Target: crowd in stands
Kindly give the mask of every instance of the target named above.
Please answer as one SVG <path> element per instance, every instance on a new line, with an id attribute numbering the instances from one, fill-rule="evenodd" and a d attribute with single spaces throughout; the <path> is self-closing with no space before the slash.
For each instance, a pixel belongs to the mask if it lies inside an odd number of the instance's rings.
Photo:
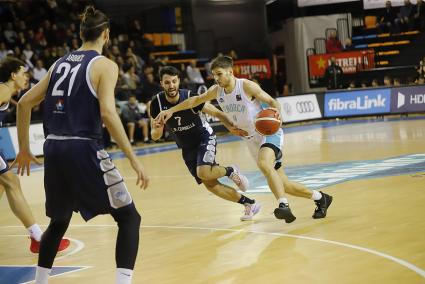
<path id="1" fill-rule="evenodd" d="M 417 4 L 413 5 L 409 0 L 405 0 L 404 5 L 398 9 L 392 6 L 391 1 L 386 1 L 386 7 L 379 16 L 376 26 L 381 32 L 397 33 L 410 30 L 418 29 L 425 32 L 425 6 L 423 0 L 417 0 Z"/>

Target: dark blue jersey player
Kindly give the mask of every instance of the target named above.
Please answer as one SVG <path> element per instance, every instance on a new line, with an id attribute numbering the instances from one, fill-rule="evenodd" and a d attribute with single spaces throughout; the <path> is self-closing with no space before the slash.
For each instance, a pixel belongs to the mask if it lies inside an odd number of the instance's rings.
<path id="1" fill-rule="evenodd" d="M 114 91 L 118 76 L 118 67 L 114 62 L 100 55 L 103 47 L 109 40 L 109 19 L 101 12 L 89 5 L 84 12 L 80 25 L 80 33 L 83 43 L 81 48 L 62 57 L 51 67 L 47 75 L 35 86 L 22 97 L 18 105 L 18 134 L 20 151 L 16 159 L 21 175 L 27 169 L 31 160 L 28 137 L 29 115 L 32 107 L 44 100 L 44 128 L 46 139 L 44 147 L 45 169 L 46 214 L 52 219 L 42 239 L 36 275 L 36 283 L 47 283 L 47 278 L 53 263 L 59 241 L 68 227 L 73 211 L 79 211 L 86 221 L 99 214 L 111 214 L 117 222 L 119 228 L 116 247 L 117 283 L 130 283 L 138 250 L 140 218 L 121 175 L 112 162 L 108 154 L 99 143 L 102 121 L 111 135 L 129 159 L 132 167 L 137 175 L 137 182 L 142 188 L 146 188 L 148 181 L 143 168 L 133 152 L 115 108 Z"/>
<path id="2" fill-rule="evenodd" d="M 217 179 L 226 175 L 235 182 L 242 191 L 246 191 L 248 184 L 247 178 L 240 174 L 236 166 L 224 167 L 218 165 L 215 160 L 216 152 L 216 137 L 212 129 L 206 121 L 202 119 L 199 113 L 201 111 L 220 118 L 225 124 L 229 119 L 219 110 L 210 104 L 204 104 L 192 109 L 174 113 L 172 118 L 168 120 L 165 126 L 172 134 L 179 148 L 182 148 L 182 155 L 186 165 L 192 175 L 200 185 L 202 182 L 208 190 L 218 196 L 229 201 L 241 203 L 245 206 L 245 212 L 241 220 L 251 220 L 253 215 L 257 213 L 260 209 L 260 205 L 241 194 L 231 187 L 221 184 Z M 164 125 L 154 119 L 161 111 L 170 108 L 196 94 L 191 94 L 190 90 L 179 89 L 179 71 L 170 65 L 162 68 L 160 72 L 161 84 L 163 91 L 154 96 L 150 104 L 151 126 L 151 135 L 153 140 L 158 140 L 163 134 Z"/>

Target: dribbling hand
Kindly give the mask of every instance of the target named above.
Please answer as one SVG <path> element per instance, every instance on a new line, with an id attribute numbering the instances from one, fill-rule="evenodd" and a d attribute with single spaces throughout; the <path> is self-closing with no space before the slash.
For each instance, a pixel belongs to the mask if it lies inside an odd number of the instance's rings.
<path id="1" fill-rule="evenodd" d="M 281 114 L 280 113 L 279 109 L 270 107 L 271 108 L 266 108 L 274 111 L 275 111 L 275 118 L 282 122 Z"/>
<path id="2" fill-rule="evenodd" d="M 161 111 L 155 119 L 156 120 L 162 123 L 163 124 L 164 124 L 172 117 L 173 113 L 169 110 L 163 110 L 165 111 Z"/>

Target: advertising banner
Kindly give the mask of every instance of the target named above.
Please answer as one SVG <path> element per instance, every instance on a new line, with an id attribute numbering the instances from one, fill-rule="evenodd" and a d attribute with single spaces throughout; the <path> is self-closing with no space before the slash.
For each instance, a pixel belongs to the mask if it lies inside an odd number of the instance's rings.
<path id="1" fill-rule="evenodd" d="M 401 113 L 418 112 L 425 111 L 425 85 L 421 85 L 419 86 L 406 87 L 398 88 L 393 88 L 391 91 L 391 112 L 397 113 Z"/>
<path id="2" fill-rule="evenodd" d="M 375 67 L 375 63 L 374 58 L 375 57 L 374 50 L 360 50 L 356 51 L 352 51 L 328 54 L 312 55 L 308 56 L 309 72 L 310 77 L 323 77 L 325 73 L 326 68 L 330 65 L 330 61 L 331 57 L 335 57 L 337 63 L 343 70 L 344 74 L 352 74 L 357 72 L 361 70 L 366 70 L 371 69 Z"/>
<path id="3" fill-rule="evenodd" d="M 0 153 L 1 151 L 7 160 L 11 160 L 15 158 L 16 155 L 13 143 L 12 142 L 8 129 L 8 128 L 4 127 L 6 128 L 0 128 Z"/>
<path id="4" fill-rule="evenodd" d="M 238 60 L 234 61 L 234 65 L 233 70 L 236 77 L 250 79 L 254 76 L 257 76 L 262 79 L 271 79 L 271 70 L 270 63 L 268 59 L 247 59 L 245 60 Z"/>
<path id="5" fill-rule="evenodd" d="M 391 89 L 370 89 L 368 90 L 350 91 L 326 93 L 325 96 L 325 101 L 324 108 L 326 117 L 347 116 L 356 115 L 386 113 L 390 112 L 390 99 Z"/>
<path id="6" fill-rule="evenodd" d="M 297 0 L 297 3 L 298 7 L 301 7 L 318 5 L 333 4 L 347 2 L 356 2 L 361 0 Z"/>
<path id="7" fill-rule="evenodd" d="M 30 147 L 32 153 L 37 156 L 38 155 L 43 155 L 43 145 L 45 141 L 43 127 L 41 123 L 37 124 L 31 124 L 29 129 L 29 133 Z M 18 152 L 19 148 L 17 134 L 17 128 L 15 127 L 9 127 L 8 130 L 16 153 Z"/>
<path id="8" fill-rule="evenodd" d="M 293 96 L 285 97 L 281 97 L 277 99 L 281 106 L 282 116 L 283 122 L 289 122 L 307 120 L 313 119 L 322 118 L 322 114 L 315 94 L 310 94 L 306 95 Z"/>

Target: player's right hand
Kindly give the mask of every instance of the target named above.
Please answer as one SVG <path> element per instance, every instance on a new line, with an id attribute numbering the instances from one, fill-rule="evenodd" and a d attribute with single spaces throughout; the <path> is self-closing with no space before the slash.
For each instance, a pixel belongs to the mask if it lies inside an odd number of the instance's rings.
<path id="1" fill-rule="evenodd" d="M 152 126 L 154 127 L 152 128 L 158 129 L 163 128 L 164 124 L 162 123 L 163 122 L 156 119 L 154 119 L 153 122 Z"/>
<path id="2" fill-rule="evenodd" d="M 15 159 L 12 163 L 10 167 L 13 168 L 16 164 L 17 168 L 17 174 L 23 176 L 26 170 L 28 177 L 30 174 L 31 161 L 41 166 L 42 162 L 37 159 L 31 152 L 27 151 L 20 151 L 17 155 Z"/>
<path id="3" fill-rule="evenodd" d="M 137 178 L 136 185 L 137 185 L 142 189 L 146 189 L 148 186 L 149 182 L 149 178 L 146 173 L 146 171 L 141 163 L 137 160 L 130 160 L 131 165 L 133 169 L 136 173 L 137 174 Z"/>

